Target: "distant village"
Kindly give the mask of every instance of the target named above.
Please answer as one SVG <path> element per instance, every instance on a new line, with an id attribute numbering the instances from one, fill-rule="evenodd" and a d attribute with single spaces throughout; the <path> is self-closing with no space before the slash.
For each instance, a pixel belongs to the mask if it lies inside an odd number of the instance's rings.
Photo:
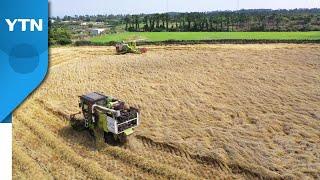
<path id="1" fill-rule="evenodd" d="M 119 32 L 124 31 L 124 28 L 122 28 L 122 22 L 123 16 L 121 15 L 103 15 L 91 16 L 85 15 L 87 16 L 64 16 L 63 18 L 57 17 L 50 17 L 49 21 L 50 29 L 54 29 L 59 28 L 67 29 L 71 34 L 73 40 L 85 40 L 90 38 L 94 36 L 104 35 L 105 34 Z"/>
<path id="2" fill-rule="evenodd" d="M 71 31 L 79 38 L 76 39 L 84 39 L 87 37 L 102 35 L 108 31 L 110 31 L 111 27 L 108 23 L 104 22 L 85 22 L 73 20 L 71 21 L 66 20 L 64 21 L 58 21 L 54 19 L 50 19 L 50 24 L 54 26 L 66 26 Z"/>

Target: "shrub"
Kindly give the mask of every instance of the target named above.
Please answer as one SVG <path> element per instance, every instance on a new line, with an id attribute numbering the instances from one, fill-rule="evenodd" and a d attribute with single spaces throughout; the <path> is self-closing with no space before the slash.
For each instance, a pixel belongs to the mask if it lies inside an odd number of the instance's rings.
<path id="1" fill-rule="evenodd" d="M 71 39 L 65 38 L 60 38 L 57 40 L 57 44 L 62 45 L 67 45 L 72 43 Z"/>
<path id="2" fill-rule="evenodd" d="M 54 28 L 50 29 L 49 34 L 49 45 L 67 45 L 72 43 L 71 36 L 71 34 L 67 29 L 59 27 L 60 28 Z"/>
<path id="3" fill-rule="evenodd" d="M 87 46 L 92 45 L 94 44 L 90 41 L 82 40 L 78 41 L 76 41 L 75 44 L 77 46 Z"/>

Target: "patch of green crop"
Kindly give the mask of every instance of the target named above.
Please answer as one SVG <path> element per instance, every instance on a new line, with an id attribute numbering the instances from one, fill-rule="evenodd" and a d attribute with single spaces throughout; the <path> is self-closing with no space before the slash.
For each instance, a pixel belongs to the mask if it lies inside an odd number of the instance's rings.
<path id="1" fill-rule="evenodd" d="M 93 42 L 102 43 L 114 41 L 116 42 L 121 41 L 142 41 L 155 42 L 171 40 L 177 40 L 181 41 L 186 40 L 224 40 L 228 39 L 235 40 L 320 40 L 320 31 L 314 31 L 312 32 L 128 32 L 112 34 L 108 34 L 101 36 L 95 37 L 90 40 Z"/>

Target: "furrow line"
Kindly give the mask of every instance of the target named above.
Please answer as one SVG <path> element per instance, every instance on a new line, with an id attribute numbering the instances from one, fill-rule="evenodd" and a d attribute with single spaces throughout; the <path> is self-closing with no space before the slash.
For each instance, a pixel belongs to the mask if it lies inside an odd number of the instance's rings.
<path id="1" fill-rule="evenodd" d="M 120 179 L 113 174 L 104 170 L 103 168 L 98 165 L 98 163 L 91 161 L 87 159 L 84 159 L 81 157 L 62 142 L 52 134 L 47 131 L 47 130 L 40 126 L 31 119 L 17 115 L 17 119 L 18 117 L 25 126 L 26 126 L 46 144 L 54 149 L 57 153 L 61 155 L 62 159 L 63 159 L 78 167 L 87 172 L 89 176 L 95 179 Z"/>

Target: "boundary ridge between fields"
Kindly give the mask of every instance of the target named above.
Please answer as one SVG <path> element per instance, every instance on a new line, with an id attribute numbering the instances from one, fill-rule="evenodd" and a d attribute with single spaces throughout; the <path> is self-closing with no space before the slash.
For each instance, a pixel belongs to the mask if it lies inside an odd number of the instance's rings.
<path id="1" fill-rule="evenodd" d="M 139 41 L 135 43 L 139 46 L 144 45 L 182 45 L 203 44 L 273 44 L 277 43 L 296 44 L 320 44 L 320 39 L 318 40 L 270 40 L 264 39 L 266 40 L 260 39 L 221 39 L 219 40 L 176 40 L 156 41 Z M 107 42 L 94 42 L 86 40 L 75 41 L 74 44 L 76 46 L 114 46 L 117 42 L 113 41 Z"/>

